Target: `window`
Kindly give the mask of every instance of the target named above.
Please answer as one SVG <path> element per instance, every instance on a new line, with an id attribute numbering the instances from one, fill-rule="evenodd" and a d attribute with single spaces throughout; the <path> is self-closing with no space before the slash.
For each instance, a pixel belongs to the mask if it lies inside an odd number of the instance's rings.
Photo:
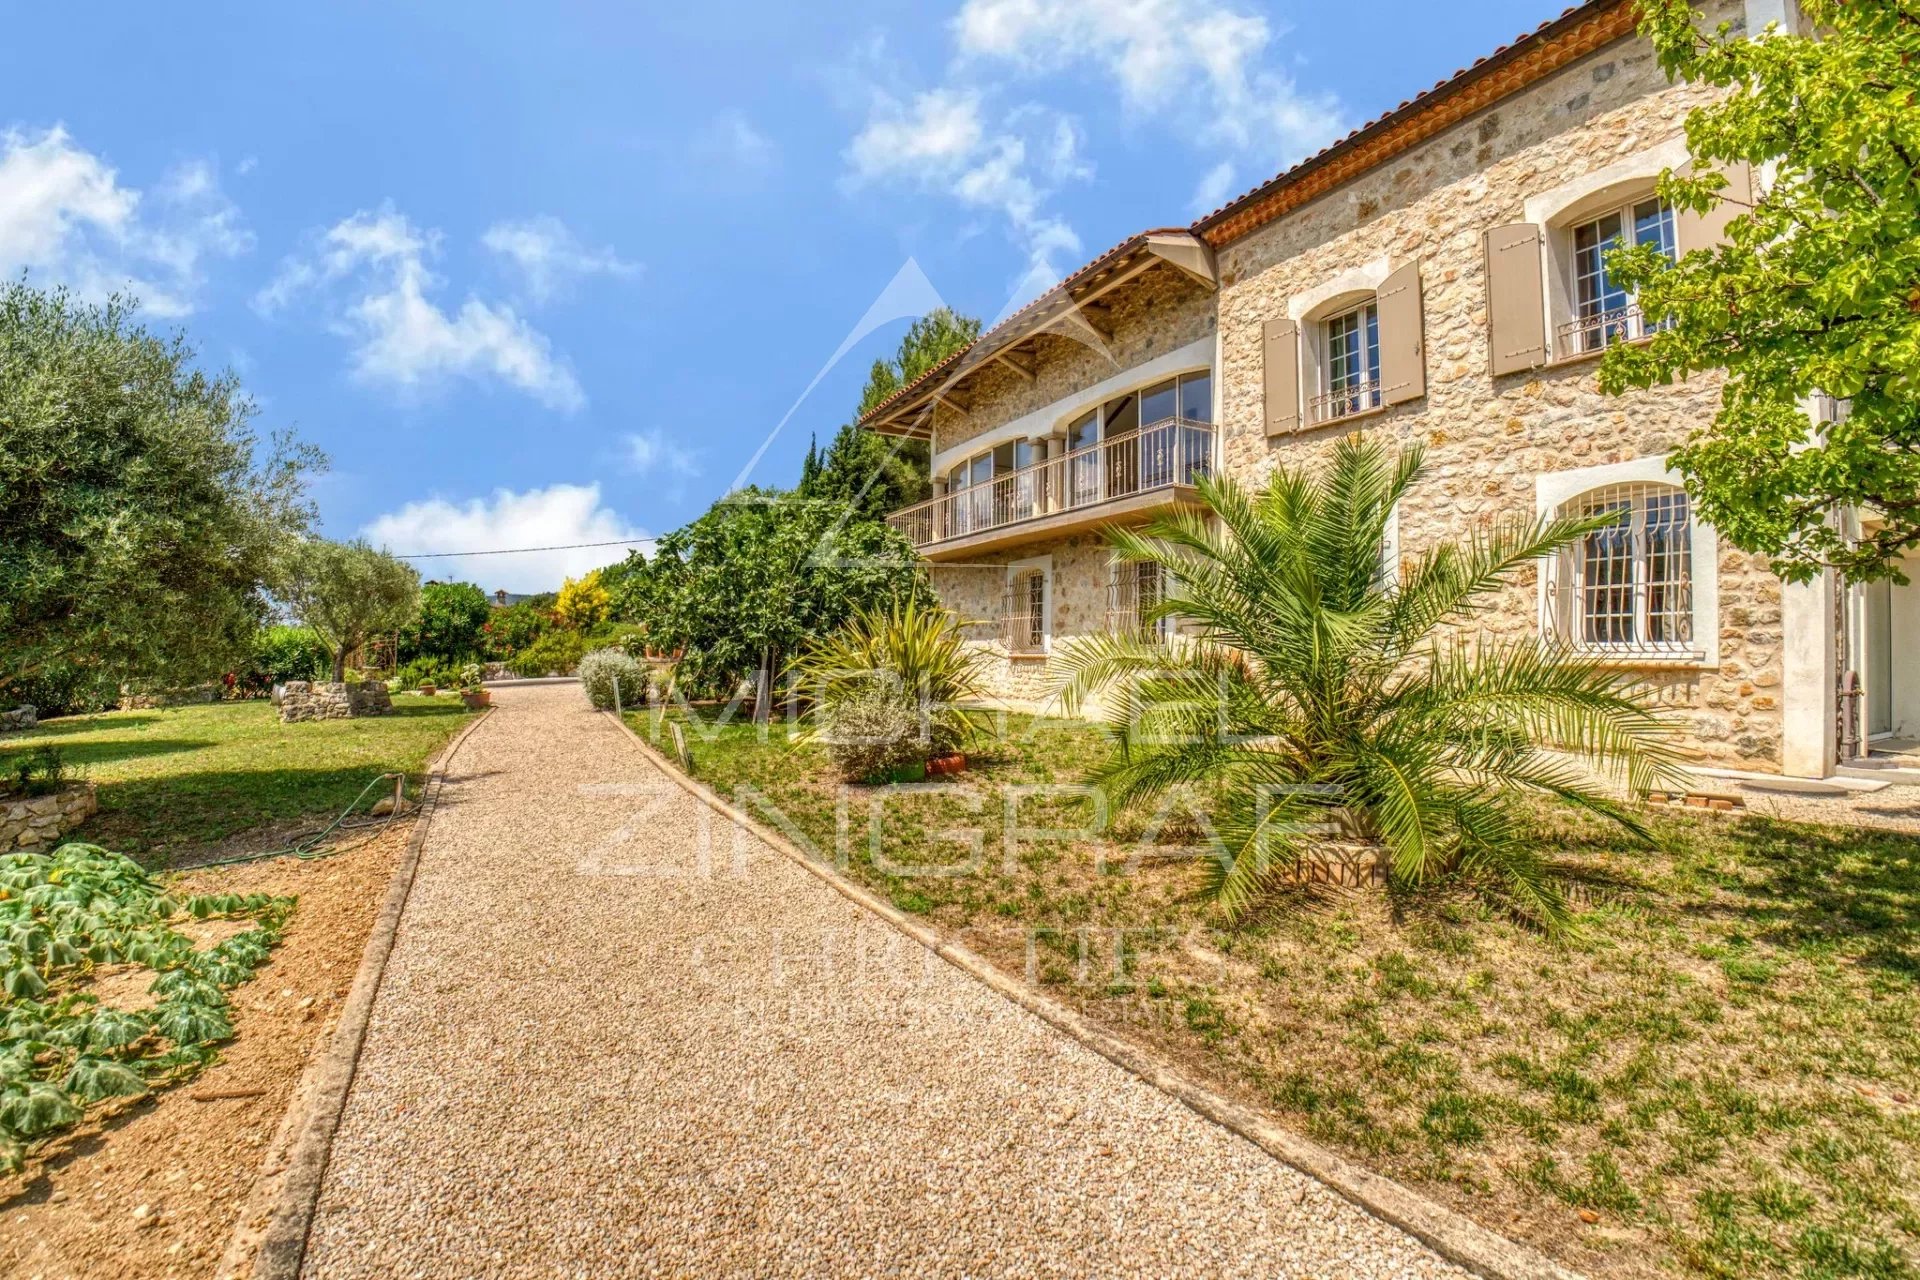
<path id="1" fill-rule="evenodd" d="M 1011 654 L 1037 654 L 1045 652 L 1047 645 L 1047 570 L 1039 568 L 1016 568 L 1009 578 L 1003 612 L 1005 644 Z"/>
<path id="2" fill-rule="evenodd" d="M 1321 322 L 1321 344 L 1324 355 L 1324 392 L 1312 402 L 1312 421 L 1324 422 L 1381 407 L 1380 343 L 1377 301 L 1371 300 L 1336 314 Z"/>
<path id="3" fill-rule="evenodd" d="M 1593 490 L 1564 505 L 1563 513 L 1578 517 L 1614 517 L 1563 553 L 1550 587 L 1555 594 L 1555 620 L 1562 639 L 1583 650 L 1692 658 L 1700 656 L 1694 627 L 1693 541 L 1690 505 L 1684 489 L 1664 484 L 1630 483 Z"/>
<path id="4" fill-rule="evenodd" d="M 1164 642 L 1172 633 L 1172 619 L 1147 620 L 1151 610 L 1165 599 L 1166 574 L 1160 564 L 1116 562 L 1111 567 L 1108 597 L 1108 630 L 1112 634 L 1150 643 Z"/>
<path id="5" fill-rule="evenodd" d="M 1560 330 L 1561 355 L 1570 355 L 1600 350 L 1613 343 L 1638 338 L 1662 326 L 1648 324 L 1638 308 L 1636 299 L 1610 278 L 1605 265 L 1606 255 L 1626 243 L 1654 245 L 1671 260 L 1676 254 L 1674 213 L 1670 206 L 1656 198 L 1647 198 L 1607 212 L 1571 228 L 1574 318 Z"/>

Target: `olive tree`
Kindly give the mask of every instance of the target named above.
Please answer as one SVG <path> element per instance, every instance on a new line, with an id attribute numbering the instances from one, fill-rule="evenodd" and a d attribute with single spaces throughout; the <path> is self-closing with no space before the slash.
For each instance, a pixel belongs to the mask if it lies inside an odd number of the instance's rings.
<path id="1" fill-rule="evenodd" d="M 135 303 L 117 299 L 95 306 L 17 282 L 0 287 L 0 703 L 33 686 L 70 675 L 106 685 L 127 680 L 176 685 L 208 679 L 240 663 L 267 607 L 262 588 L 277 558 L 311 523 L 303 479 L 324 461 L 316 451 L 278 435 L 263 446 L 250 428 L 255 409 L 231 373 L 213 377 L 199 368 L 184 335 L 159 336 L 135 323 Z"/>
<path id="2" fill-rule="evenodd" d="M 328 648 L 335 683 L 344 679 L 346 656 L 376 635 L 397 630 L 409 622 L 419 604 L 420 584 L 417 572 L 403 561 L 360 540 L 341 542 L 317 538 L 302 542 L 285 558 L 275 592 L 302 624 L 311 628 Z"/>

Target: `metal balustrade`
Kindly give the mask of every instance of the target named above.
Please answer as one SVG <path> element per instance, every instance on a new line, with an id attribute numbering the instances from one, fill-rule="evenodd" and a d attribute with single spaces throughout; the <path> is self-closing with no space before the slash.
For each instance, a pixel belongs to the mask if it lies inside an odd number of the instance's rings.
<path id="1" fill-rule="evenodd" d="M 1212 475 L 1217 465 L 1217 447 L 1213 425 L 1184 419 L 1169 419 L 1115 438 L 1090 445 L 903 509 L 889 516 L 887 521 L 917 548 L 1074 510 L 1078 510 L 1161 488 L 1191 484 L 1196 477 Z"/>
<path id="2" fill-rule="evenodd" d="M 1636 304 L 1582 317 L 1559 326 L 1557 333 L 1557 357 L 1567 358 L 1602 350 L 1617 343 L 1642 339 L 1665 327 L 1668 322 L 1649 321 Z"/>

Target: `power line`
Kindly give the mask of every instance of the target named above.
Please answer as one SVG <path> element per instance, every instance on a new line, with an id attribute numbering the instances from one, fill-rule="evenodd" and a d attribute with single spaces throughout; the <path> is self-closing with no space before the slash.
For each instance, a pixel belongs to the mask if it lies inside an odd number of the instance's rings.
<path id="1" fill-rule="evenodd" d="M 399 559 L 424 558 L 452 558 L 526 553 L 617 546 L 629 546 L 654 541 L 650 538 L 643 537 L 630 539 L 547 546 L 489 550 L 462 551 L 438 553 L 412 553 L 396 555 Z"/>

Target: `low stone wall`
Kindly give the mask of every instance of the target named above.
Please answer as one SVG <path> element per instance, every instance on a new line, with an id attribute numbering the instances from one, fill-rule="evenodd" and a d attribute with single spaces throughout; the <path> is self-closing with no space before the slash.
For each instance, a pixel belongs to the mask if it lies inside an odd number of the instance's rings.
<path id="1" fill-rule="evenodd" d="M 310 720 L 376 716 L 390 713 L 392 709 L 390 693 L 383 681 L 345 682 L 344 683 L 292 681 L 278 688 L 276 699 L 282 723 L 291 723 Z"/>
<path id="2" fill-rule="evenodd" d="M 24 704 L 18 708 L 7 711 L 0 711 L 0 733 L 23 731 L 37 727 L 37 708 L 30 704 Z"/>
<path id="3" fill-rule="evenodd" d="M 58 845 L 64 836 L 97 811 L 98 805 L 95 783 L 81 782 L 45 796 L 0 797 L 0 852 L 44 852 Z"/>

